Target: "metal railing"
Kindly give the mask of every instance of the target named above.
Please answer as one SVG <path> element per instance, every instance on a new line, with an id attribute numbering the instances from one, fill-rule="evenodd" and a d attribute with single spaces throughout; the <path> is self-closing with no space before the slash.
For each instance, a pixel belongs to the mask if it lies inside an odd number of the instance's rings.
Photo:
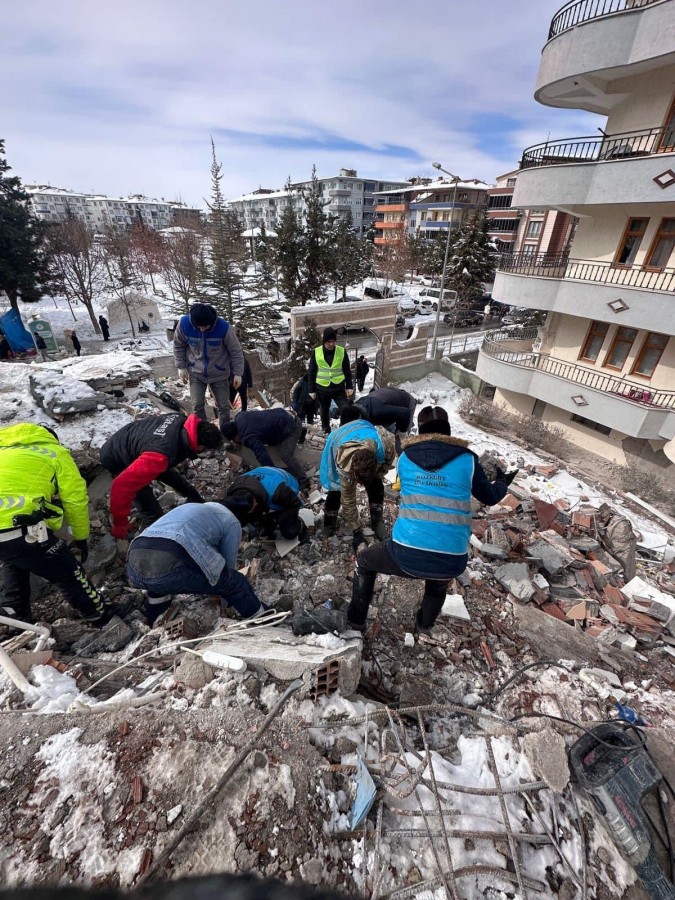
<path id="1" fill-rule="evenodd" d="M 581 23 L 613 14 L 625 12 L 645 7 L 658 0 L 572 0 L 556 13 L 551 22 L 548 38 L 550 40 Z"/>
<path id="2" fill-rule="evenodd" d="M 675 409 L 675 391 L 653 390 L 643 384 L 631 381 L 621 377 L 610 375 L 553 357 L 547 354 L 516 348 L 509 349 L 508 344 L 536 338 L 538 329 L 523 329 L 516 331 L 488 332 L 480 351 L 488 356 L 509 364 L 542 371 L 553 376 L 605 393 L 618 396 L 627 401 L 652 408 Z"/>
<path id="3" fill-rule="evenodd" d="M 606 135 L 591 135 L 544 142 L 525 149 L 520 162 L 520 169 L 572 163 L 620 160 L 647 156 L 662 153 L 675 153 L 675 127 L 661 125 L 649 129 Z"/>
<path id="4" fill-rule="evenodd" d="M 501 254 L 498 265 L 498 271 L 507 272 L 515 274 L 553 278 L 560 278 L 615 285 L 659 292 L 675 292 L 675 269 L 664 268 L 654 272 L 637 266 L 624 266 L 604 261 L 569 258 L 564 254 L 531 254 L 521 253 Z"/>

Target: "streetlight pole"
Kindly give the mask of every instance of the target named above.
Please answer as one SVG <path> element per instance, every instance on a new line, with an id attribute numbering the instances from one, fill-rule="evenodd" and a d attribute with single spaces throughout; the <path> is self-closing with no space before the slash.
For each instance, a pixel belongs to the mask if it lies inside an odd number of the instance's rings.
<path id="1" fill-rule="evenodd" d="M 454 183 L 450 217 L 448 224 L 448 229 L 440 288 L 440 295 L 437 308 L 432 341 L 432 358 L 436 359 L 438 331 L 441 308 L 443 303 L 444 297 L 445 281 L 450 245 L 457 189 L 457 185 L 460 180 L 459 176 L 454 175 L 446 170 L 437 162 L 433 162 L 432 166 L 450 176 Z M 454 334 L 454 319 L 453 321 L 453 336 Z"/>

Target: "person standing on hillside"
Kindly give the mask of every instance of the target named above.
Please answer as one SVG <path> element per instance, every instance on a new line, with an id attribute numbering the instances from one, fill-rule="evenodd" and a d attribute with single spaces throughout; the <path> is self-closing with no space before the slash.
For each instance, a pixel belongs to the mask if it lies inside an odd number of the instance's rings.
<path id="1" fill-rule="evenodd" d="M 323 333 L 321 346 L 316 347 L 310 359 L 308 368 L 309 382 L 309 394 L 312 399 L 317 400 L 319 405 L 323 430 L 325 434 L 330 434 L 330 407 L 332 402 L 336 403 L 339 412 L 350 403 L 353 392 L 352 374 L 348 356 L 344 347 L 336 344 L 337 332 L 333 327 L 327 327 Z"/>
<path id="2" fill-rule="evenodd" d="M 110 334 L 108 321 L 102 313 L 98 318 L 99 324 L 101 328 L 102 335 L 104 342 L 108 342 Z"/>
<path id="3" fill-rule="evenodd" d="M 361 355 L 356 362 L 355 372 L 355 376 L 358 389 L 361 393 L 364 389 L 365 380 L 367 375 L 370 370 L 370 367 L 364 355 Z"/>
<path id="4" fill-rule="evenodd" d="M 235 392 L 241 387 L 244 374 L 244 354 L 233 327 L 218 315 L 214 307 L 203 303 L 196 303 L 191 306 L 189 314 L 182 316 L 176 329 L 173 342 L 174 362 L 184 383 L 190 385 L 190 395 L 194 413 L 202 419 L 206 420 L 205 403 L 206 388 L 210 387 L 215 397 L 218 408 L 220 429 L 230 421 L 230 379 Z"/>
<path id="5" fill-rule="evenodd" d="M 74 329 L 71 333 L 71 341 L 73 348 L 76 353 L 78 357 L 80 357 L 82 348 L 78 337 Z"/>

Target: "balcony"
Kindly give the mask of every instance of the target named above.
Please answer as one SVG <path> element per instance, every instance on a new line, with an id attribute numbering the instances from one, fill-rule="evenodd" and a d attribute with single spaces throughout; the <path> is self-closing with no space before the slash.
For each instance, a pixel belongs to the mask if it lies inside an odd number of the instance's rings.
<path id="1" fill-rule="evenodd" d="M 561 9 L 552 20 L 548 41 L 543 50 L 534 98 L 543 104 L 561 107 L 583 109 L 607 115 L 615 101 L 615 84 L 633 71 L 655 71 L 671 63 L 675 54 L 665 52 L 663 37 L 672 27 L 672 0 L 572 0 Z"/>
<path id="2" fill-rule="evenodd" d="M 337 189 L 330 189 L 328 192 L 329 197 L 336 197 L 347 196 L 351 195 L 351 190 L 346 188 L 339 188 Z"/>
<path id="3" fill-rule="evenodd" d="M 502 219 L 494 217 L 496 218 L 487 218 L 487 222 L 486 225 L 488 233 L 513 233 L 518 231 L 521 218 L 517 217 Z"/>
<path id="4" fill-rule="evenodd" d="M 375 209 L 376 212 L 407 212 L 408 208 L 408 203 L 388 203 L 378 202 L 378 203 Z"/>
<path id="5" fill-rule="evenodd" d="M 633 437 L 644 439 L 671 439 L 675 433 L 675 391 L 651 390 L 648 386 L 559 359 L 535 350 L 534 346 L 539 337 L 538 329 L 515 329 L 487 333 L 479 354 L 477 373 L 480 377 L 500 388 L 528 395 L 573 413 L 581 413 L 589 419 Z"/>
<path id="6" fill-rule="evenodd" d="M 659 126 L 654 128 L 605 136 L 593 135 L 546 142 L 526 148 L 521 159 L 521 170 L 514 190 L 513 205 L 519 207 L 563 208 L 567 210 L 587 204 L 664 203 L 664 189 L 657 180 L 675 166 L 675 128 Z"/>
<path id="7" fill-rule="evenodd" d="M 614 323 L 619 319 L 622 325 L 666 333 L 675 334 L 675 269 L 648 271 L 637 266 L 629 267 L 596 260 L 569 258 L 563 255 L 514 253 L 501 255 L 493 291 L 493 296 L 506 303 Z M 622 300 L 626 307 L 615 313 L 609 304 Z"/>

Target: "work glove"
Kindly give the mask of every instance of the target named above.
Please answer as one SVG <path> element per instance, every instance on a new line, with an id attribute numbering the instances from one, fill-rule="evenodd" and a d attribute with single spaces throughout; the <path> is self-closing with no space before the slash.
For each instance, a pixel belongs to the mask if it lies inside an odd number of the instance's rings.
<path id="1" fill-rule="evenodd" d="M 81 540 L 77 540 L 73 542 L 74 548 L 79 557 L 80 564 L 84 564 L 87 559 L 89 554 L 88 542 L 85 538 Z"/>
<path id="2" fill-rule="evenodd" d="M 119 539 L 123 541 L 127 539 L 129 528 L 128 522 L 112 524 L 111 532 L 112 536 L 119 541 Z"/>
<path id="3" fill-rule="evenodd" d="M 366 543 L 364 534 L 362 529 L 359 527 L 353 531 L 352 542 L 352 548 L 355 555 L 358 551 L 360 546 Z"/>
<path id="4" fill-rule="evenodd" d="M 313 393 L 309 393 L 308 396 L 314 401 L 316 401 L 317 394 L 315 392 Z"/>
<path id="5" fill-rule="evenodd" d="M 352 397 L 354 393 L 353 389 L 349 389 L 345 391 L 345 393 L 347 398 L 351 398 Z"/>
<path id="6" fill-rule="evenodd" d="M 496 467 L 495 482 L 500 481 L 504 482 L 507 486 L 511 484 L 515 478 L 518 473 L 519 469 L 513 470 L 515 471 L 509 473 L 505 473 L 500 467 Z"/>
<path id="7" fill-rule="evenodd" d="M 234 390 L 238 390 L 241 386 L 242 382 L 242 377 L 237 375 L 236 374 L 233 378 L 232 382 L 232 386 Z"/>
<path id="8" fill-rule="evenodd" d="M 179 369 L 178 372 L 179 377 L 184 384 L 187 384 L 189 381 L 189 375 L 186 369 Z"/>

